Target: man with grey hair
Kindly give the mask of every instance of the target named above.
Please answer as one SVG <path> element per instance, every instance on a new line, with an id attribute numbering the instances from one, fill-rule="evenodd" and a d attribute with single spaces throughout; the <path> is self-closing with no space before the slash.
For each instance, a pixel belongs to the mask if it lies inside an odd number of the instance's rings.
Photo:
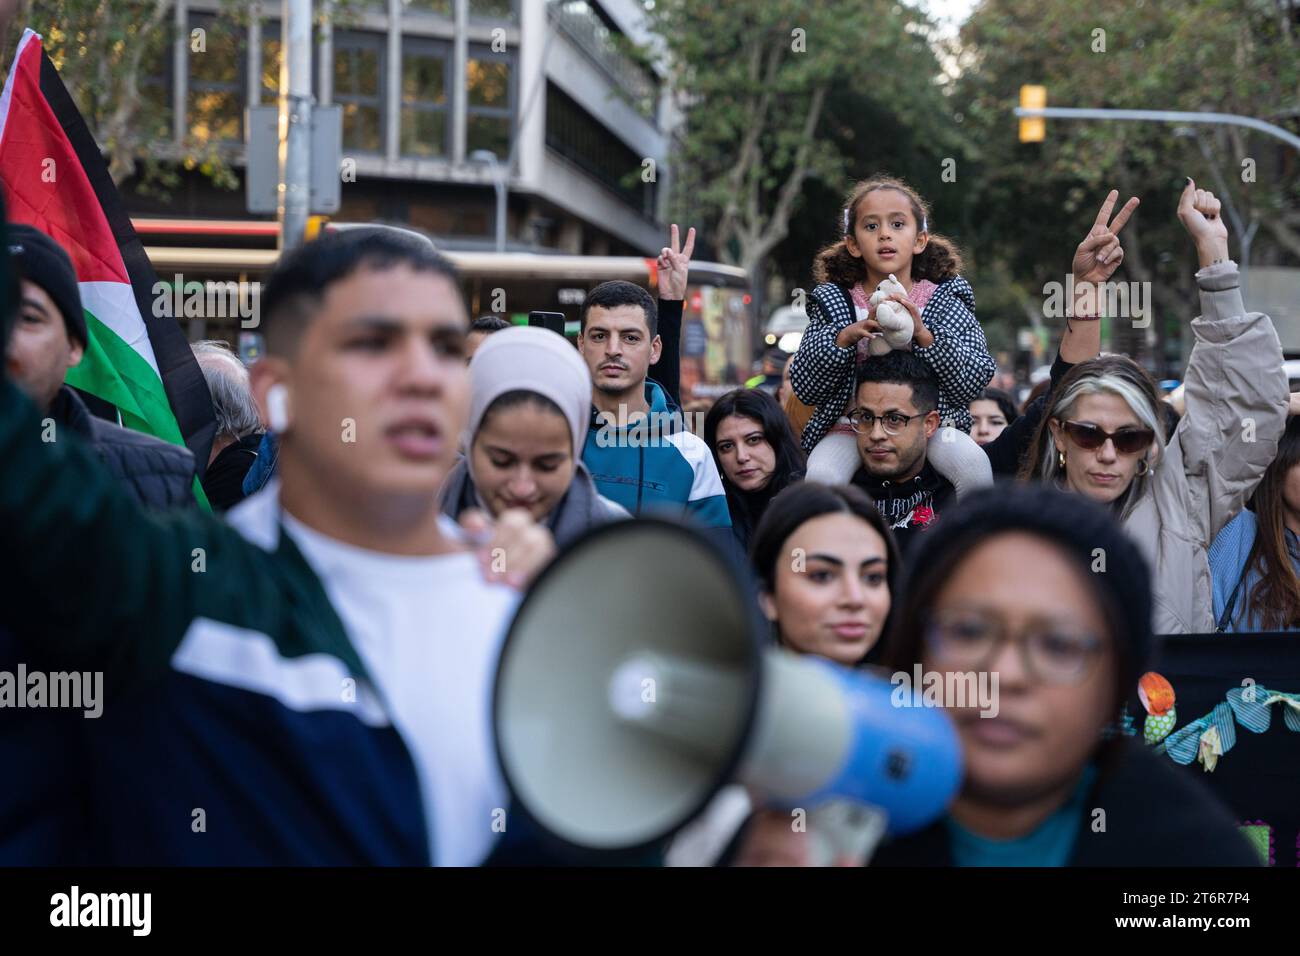
<path id="1" fill-rule="evenodd" d="M 216 511 L 228 510 L 244 498 L 243 479 L 256 458 L 264 429 L 251 390 L 249 373 L 240 359 L 224 341 L 205 340 L 193 343 L 192 348 L 210 392 L 218 429 L 202 485 L 209 502 Z"/>

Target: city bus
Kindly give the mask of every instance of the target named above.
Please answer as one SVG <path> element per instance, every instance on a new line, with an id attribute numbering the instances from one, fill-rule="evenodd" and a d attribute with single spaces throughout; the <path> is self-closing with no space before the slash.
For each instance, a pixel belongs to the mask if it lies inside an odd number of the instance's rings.
<path id="1" fill-rule="evenodd" d="M 472 317 L 492 313 L 522 325 L 531 311 L 563 312 L 569 337 L 577 335 L 578 309 L 588 290 L 603 281 L 620 279 L 640 284 L 655 294 L 657 259 L 628 256 L 586 256 L 516 252 L 502 253 L 438 248 L 457 265 L 462 277 L 463 292 Z M 683 398 L 715 396 L 743 382 L 751 373 L 756 332 L 752 296 L 746 274 L 738 267 L 694 260 L 691 265 L 681 339 L 681 382 Z M 160 282 L 178 288 L 197 282 L 207 286 L 235 283 L 256 293 L 277 258 L 278 223 L 259 221 L 134 218 L 133 222 Z M 207 309 L 202 316 L 176 315 L 185 323 L 190 338 L 222 338 L 238 346 L 242 321 L 234 309 L 216 314 Z M 351 229 L 362 224 L 325 224 L 324 231 Z"/>

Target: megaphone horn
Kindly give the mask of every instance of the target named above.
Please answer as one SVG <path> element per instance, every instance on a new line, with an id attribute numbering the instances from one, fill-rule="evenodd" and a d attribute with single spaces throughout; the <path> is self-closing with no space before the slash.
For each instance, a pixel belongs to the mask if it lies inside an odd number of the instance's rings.
<path id="1" fill-rule="evenodd" d="M 513 796 L 533 820 L 565 845 L 586 850 L 631 850 L 659 845 L 700 813 L 722 786 L 738 780 L 773 803 L 808 806 L 846 797 L 884 810 L 890 832 L 905 833 L 923 826 L 942 813 L 961 780 L 960 748 L 950 720 L 938 709 L 895 709 L 888 681 L 770 646 L 754 603 L 736 573 L 713 547 L 682 525 L 654 518 L 599 526 L 578 539 L 541 574 L 518 608 L 500 655 L 493 707 L 498 758 Z"/>

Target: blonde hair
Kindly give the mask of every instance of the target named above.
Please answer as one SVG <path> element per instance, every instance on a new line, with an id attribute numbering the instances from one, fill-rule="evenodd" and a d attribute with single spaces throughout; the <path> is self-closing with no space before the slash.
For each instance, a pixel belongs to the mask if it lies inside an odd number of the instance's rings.
<path id="1" fill-rule="evenodd" d="M 1121 520 L 1127 517 L 1145 493 L 1149 481 L 1165 452 L 1164 424 L 1160 412 L 1156 385 L 1147 372 L 1125 355 L 1104 355 L 1078 364 L 1063 378 L 1044 411 L 1037 434 L 1026 456 L 1020 477 L 1054 484 L 1063 480 L 1063 470 L 1060 464 L 1060 449 L 1050 428 L 1050 420 L 1066 421 L 1078 399 L 1086 395 L 1107 393 L 1119 396 L 1144 426 L 1152 430 L 1158 455 L 1146 473 L 1135 476 L 1116 503 Z"/>

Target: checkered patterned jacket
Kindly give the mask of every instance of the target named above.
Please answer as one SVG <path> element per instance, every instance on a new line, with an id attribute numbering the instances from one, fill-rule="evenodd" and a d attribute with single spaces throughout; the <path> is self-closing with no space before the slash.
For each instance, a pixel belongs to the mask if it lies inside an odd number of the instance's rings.
<path id="1" fill-rule="evenodd" d="M 840 331 L 857 320 L 848 289 L 833 283 L 822 283 L 812 290 L 807 305 L 809 323 L 791 363 L 791 385 L 798 399 L 817 408 L 800 438 L 804 450 L 810 452 L 850 406 L 855 394 L 856 348 L 838 346 L 835 340 Z M 996 366 L 976 317 L 973 291 L 965 278 L 957 275 L 939 284 L 922 312 L 922 320 L 934 337 L 934 343 L 926 349 L 913 344 L 913 351 L 934 371 L 940 387 L 939 414 L 942 422 L 969 432 L 972 422 L 968 406 L 990 382 Z"/>

